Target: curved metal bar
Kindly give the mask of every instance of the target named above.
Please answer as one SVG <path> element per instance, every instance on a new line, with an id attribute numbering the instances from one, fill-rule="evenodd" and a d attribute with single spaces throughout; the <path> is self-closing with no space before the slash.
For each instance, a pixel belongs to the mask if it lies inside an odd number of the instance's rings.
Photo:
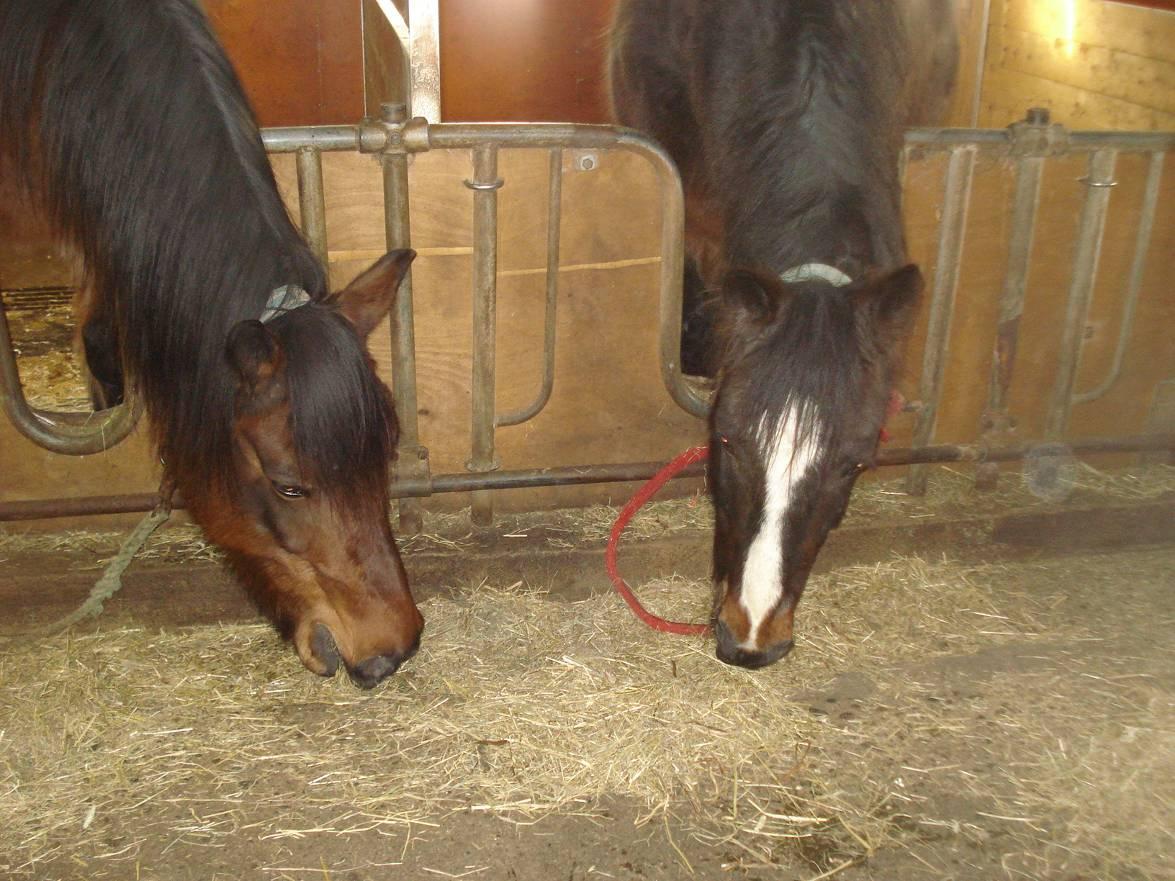
<path id="1" fill-rule="evenodd" d="M 39 446 L 52 452 L 68 455 L 87 455 L 103 451 L 117 444 L 132 432 L 141 414 L 138 408 L 126 403 L 101 414 L 54 412 L 34 409 L 28 403 L 24 395 L 5 310 L 0 302 L 0 402 L 9 419 L 20 434 Z"/>
<path id="2" fill-rule="evenodd" d="M 952 151 L 947 169 L 934 277 L 919 390 L 922 407 L 917 412 L 913 440 L 916 447 L 928 446 L 933 436 L 943 389 L 953 316 L 963 252 L 963 246 L 976 152 L 968 145 Z M 920 496 L 925 492 L 927 477 L 925 469 L 912 467 L 907 477 L 907 493 Z"/>
<path id="3" fill-rule="evenodd" d="M 562 179 L 562 149 L 551 148 L 549 160 L 548 228 L 547 242 L 543 372 L 540 389 L 535 399 L 527 406 L 497 417 L 496 426 L 510 426 L 520 424 L 536 416 L 546 406 L 553 392 L 555 367 L 556 315 L 560 261 L 561 201 Z"/>
<path id="4" fill-rule="evenodd" d="M 1147 255 L 1152 235 L 1165 153 L 1153 152 L 1150 158 L 1137 235 L 1118 338 L 1110 371 L 1103 381 L 1087 391 L 1073 394 L 1072 401 L 1076 405 L 1096 400 L 1106 394 L 1120 376 L 1127 346 L 1132 329 L 1137 302 L 1145 270 Z"/>
<path id="5" fill-rule="evenodd" d="M 1082 336 L 1094 290 L 1104 235 L 1111 188 L 1097 185 L 1111 181 L 1115 170 L 1117 150 L 1103 149 L 1090 154 L 1088 179 L 1084 182 L 1087 189 L 1082 208 L 1058 357 L 1058 369 L 1046 417 L 1045 435 L 1052 439 L 1060 438 L 1066 429 L 1073 401 L 1074 386 L 1081 356 Z"/>
<path id="6" fill-rule="evenodd" d="M 710 408 L 710 397 L 705 386 L 696 386 L 687 380 L 681 370 L 680 349 L 684 261 L 684 199 L 681 181 L 676 166 L 663 148 L 634 130 L 619 129 L 618 145 L 644 155 L 653 165 L 660 179 L 662 199 L 662 217 L 660 323 L 660 364 L 663 383 L 674 401 L 687 412 L 700 418 L 706 418 Z"/>
<path id="7" fill-rule="evenodd" d="M 466 466 L 471 472 L 481 473 L 495 470 L 500 466 L 495 456 L 496 348 L 496 317 L 498 256 L 498 219 L 497 186 L 484 186 L 498 183 L 498 147 L 483 143 L 473 149 L 474 178 L 473 213 L 473 232 L 476 245 L 473 272 L 473 297 L 471 413 L 471 457 Z M 476 525 L 490 525 L 493 515 L 493 498 L 489 493 L 475 492 L 471 501 L 471 518 Z"/>

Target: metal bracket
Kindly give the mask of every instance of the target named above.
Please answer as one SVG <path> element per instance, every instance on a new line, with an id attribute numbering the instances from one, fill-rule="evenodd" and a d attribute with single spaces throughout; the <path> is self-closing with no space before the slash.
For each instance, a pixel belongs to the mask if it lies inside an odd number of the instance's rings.
<path id="1" fill-rule="evenodd" d="M 1064 154 L 1069 146 L 1069 132 L 1063 125 L 1050 123 L 1050 111 L 1046 108 L 1030 108 L 1024 119 L 1008 125 L 1008 136 L 1011 142 L 1010 154 L 1014 157 L 1043 157 Z"/>

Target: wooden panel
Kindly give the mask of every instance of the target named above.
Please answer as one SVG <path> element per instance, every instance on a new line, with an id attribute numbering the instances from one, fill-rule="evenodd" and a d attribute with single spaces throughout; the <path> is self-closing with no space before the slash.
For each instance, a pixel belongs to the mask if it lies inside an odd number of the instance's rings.
<path id="1" fill-rule="evenodd" d="M 603 122 L 609 119 L 603 81 L 604 48 L 614 0 L 578 0 L 571 2 L 524 0 L 446 0 L 440 4 L 443 119 L 451 121 L 491 121 L 495 120 Z"/>
<path id="2" fill-rule="evenodd" d="M 955 0 L 955 10 L 959 39 L 959 61 L 954 92 L 943 124 L 958 127 L 975 127 L 978 123 L 979 96 L 987 42 L 987 12 L 992 0 Z"/>
<path id="3" fill-rule="evenodd" d="M 357 1 L 324 3 L 319 0 L 270 0 L 264 4 L 239 0 L 204 0 L 204 7 L 221 42 L 235 66 L 262 126 L 353 123 L 363 115 L 363 72 L 359 6 Z"/>
<path id="4" fill-rule="evenodd" d="M 1175 129 L 1175 13 L 1102 0 L 993 0 L 987 64 L 982 93 L 981 125 L 1001 127 L 1022 116 L 1028 106 L 1050 107 L 1054 120 L 1072 128 Z"/>

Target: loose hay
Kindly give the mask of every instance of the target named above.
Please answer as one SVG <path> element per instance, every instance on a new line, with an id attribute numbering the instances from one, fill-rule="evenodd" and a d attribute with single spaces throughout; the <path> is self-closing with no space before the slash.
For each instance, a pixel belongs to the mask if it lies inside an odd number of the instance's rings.
<path id="1" fill-rule="evenodd" d="M 660 636 L 638 625 L 611 595 L 569 604 L 526 589 L 486 585 L 457 599 L 433 598 L 422 608 L 430 623 L 419 657 L 378 691 L 362 694 L 343 679 L 325 683 L 306 674 L 265 626 L 203 628 L 167 633 L 126 630 L 12 646 L 0 657 L 0 678 L 5 684 L 0 734 L 0 869 L 36 876 L 47 863 L 81 854 L 88 859 L 134 860 L 149 840 L 212 847 L 242 835 L 262 840 L 409 830 L 413 823 L 438 823 L 450 811 L 474 810 L 532 819 L 556 811 L 587 811 L 602 796 L 627 796 L 646 806 L 647 819 L 672 811 L 704 841 L 729 843 L 759 860 L 770 860 L 775 847 L 809 844 L 813 866 L 862 857 L 897 835 L 894 781 L 856 772 L 850 749 L 862 749 L 860 735 L 813 712 L 798 692 L 844 670 L 872 668 L 1041 634 L 1033 615 L 1048 604 L 1025 596 L 1013 614 L 995 608 L 984 584 L 998 569 L 903 560 L 815 579 L 801 619 L 801 648 L 787 663 L 754 673 L 720 665 L 705 642 Z M 706 583 L 671 578 L 641 587 L 650 604 L 672 616 L 703 617 L 710 603 Z M 873 763 L 888 745 L 874 741 L 860 754 Z"/>

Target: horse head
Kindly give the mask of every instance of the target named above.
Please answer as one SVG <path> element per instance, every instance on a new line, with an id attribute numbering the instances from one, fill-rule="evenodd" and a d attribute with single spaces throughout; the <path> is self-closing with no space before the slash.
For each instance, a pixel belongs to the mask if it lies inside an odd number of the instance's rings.
<path id="1" fill-rule="evenodd" d="M 226 351 L 236 379 L 231 472 L 221 486 L 190 494 L 195 515 L 213 541 L 224 546 L 256 604 L 293 644 L 306 667 L 319 675 L 333 675 L 341 662 L 358 685 L 369 688 L 394 672 L 417 649 L 424 621 L 413 601 L 389 523 L 388 463 L 399 432 L 388 391 L 378 378 L 366 349 L 366 338 L 392 306 L 397 289 L 415 254 L 407 250 L 390 252 L 340 292 L 324 302 L 309 302 L 266 321 L 246 320 L 231 328 Z"/>
<path id="2" fill-rule="evenodd" d="M 756 669 L 780 659 L 793 647 L 793 617 L 818 551 L 844 515 L 855 480 L 873 464 L 897 366 L 896 354 L 911 322 L 922 286 L 921 272 L 912 265 L 843 285 L 816 277 L 787 282 L 771 274 L 736 269 L 725 277 L 719 330 L 718 385 L 710 422 L 710 486 L 716 513 L 713 563 L 717 657 L 728 663 Z"/>

